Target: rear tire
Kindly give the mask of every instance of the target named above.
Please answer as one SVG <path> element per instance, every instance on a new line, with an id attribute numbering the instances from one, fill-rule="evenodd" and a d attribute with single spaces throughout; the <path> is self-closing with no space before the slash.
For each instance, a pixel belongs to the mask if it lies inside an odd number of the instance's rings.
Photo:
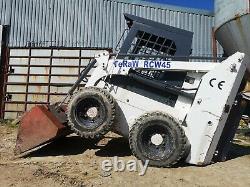
<path id="1" fill-rule="evenodd" d="M 111 130 L 114 122 L 116 110 L 116 106 L 114 98 L 105 90 L 95 87 L 86 87 L 75 95 L 71 100 L 68 106 L 68 117 L 69 125 L 74 132 L 78 135 L 82 137 L 87 138 L 98 139 L 102 137 Z"/>
<path id="2" fill-rule="evenodd" d="M 151 113 L 148 113 L 140 117 L 132 127 L 129 134 L 129 141 L 132 152 L 138 159 L 144 161 L 149 160 L 149 165 L 159 167 L 170 167 L 174 165 L 181 159 L 186 155 L 188 147 L 188 142 L 184 132 L 176 120 L 168 115 L 160 112 L 155 112 Z"/>

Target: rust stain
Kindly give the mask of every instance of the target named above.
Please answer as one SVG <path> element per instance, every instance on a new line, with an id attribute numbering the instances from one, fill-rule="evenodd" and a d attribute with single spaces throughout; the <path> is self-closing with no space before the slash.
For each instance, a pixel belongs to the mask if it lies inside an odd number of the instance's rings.
<path id="1" fill-rule="evenodd" d="M 37 90 L 40 94 L 42 89 L 41 87 L 42 86 L 37 86 Z"/>
<path id="2" fill-rule="evenodd" d="M 69 77 L 63 76 L 58 76 L 58 79 L 65 82 L 66 81 L 70 78 Z"/>
<path id="3" fill-rule="evenodd" d="M 213 57 L 215 57 L 216 59 L 217 55 L 217 44 L 215 34 L 215 29 L 213 26 L 212 31 L 212 47 Z M 216 61 L 217 60 L 213 61 L 216 62 Z"/>
<path id="4" fill-rule="evenodd" d="M 41 96 L 39 95 L 34 95 L 36 94 L 32 95 L 32 101 L 38 101 L 39 102 L 43 100 Z"/>
<path id="5" fill-rule="evenodd" d="M 241 16 L 238 14 L 236 14 L 235 17 L 235 19 L 234 19 L 238 25 L 239 24 L 242 28 L 241 19 L 240 20 Z"/>
<path id="6" fill-rule="evenodd" d="M 24 104 L 16 104 L 16 108 L 13 110 L 23 110 L 24 108 Z"/>
<path id="7" fill-rule="evenodd" d="M 236 14 L 234 17 L 235 20 L 240 19 L 241 15 L 240 17 L 240 14 Z"/>
<path id="8" fill-rule="evenodd" d="M 50 72 L 49 68 L 50 69 L 49 67 L 45 67 L 45 73 L 48 74 L 49 74 L 49 70 Z"/>
<path id="9" fill-rule="evenodd" d="M 45 82 L 49 82 L 49 76 L 45 76 L 45 78 L 44 76 Z"/>
<path id="10" fill-rule="evenodd" d="M 31 76 L 32 79 L 35 83 L 37 79 L 37 76 Z"/>
<path id="11" fill-rule="evenodd" d="M 250 0 L 248 2 L 248 7 L 247 12 L 250 13 Z"/>

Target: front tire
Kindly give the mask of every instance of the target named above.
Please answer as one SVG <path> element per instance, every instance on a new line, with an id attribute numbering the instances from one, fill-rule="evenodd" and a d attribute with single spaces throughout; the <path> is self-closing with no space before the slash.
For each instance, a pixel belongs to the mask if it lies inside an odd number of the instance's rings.
<path id="1" fill-rule="evenodd" d="M 105 135 L 105 134 L 111 130 L 114 122 L 116 110 L 116 106 L 114 98 L 107 91 L 100 88 L 94 87 L 86 87 L 75 95 L 71 100 L 68 106 L 68 117 L 69 125 L 74 132 L 80 136 L 86 138 L 98 139 Z"/>

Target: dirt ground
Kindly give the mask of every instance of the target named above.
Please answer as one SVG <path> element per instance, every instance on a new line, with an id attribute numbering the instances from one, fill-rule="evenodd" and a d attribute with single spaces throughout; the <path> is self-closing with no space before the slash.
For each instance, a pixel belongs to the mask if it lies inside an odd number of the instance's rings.
<path id="1" fill-rule="evenodd" d="M 238 137 L 230 153 L 230 157 L 228 161 L 221 163 L 217 163 L 204 167 L 199 167 L 187 165 L 183 165 L 176 168 L 149 168 L 144 176 L 139 176 L 138 172 L 117 172 L 111 171 L 110 173 L 101 171 L 101 162 L 106 159 L 113 159 L 114 155 L 126 161 L 134 158 L 131 154 L 127 141 L 118 137 L 112 139 L 108 137 L 100 142 L 97 146 L 87 144 L 80 138 L 76 136 L 67 137 L 50 144 L 22 158 L 18 158 L 14 157 L 13 152 L 17 129 L 4 125 L 0 125 L 0 186 L 42 186 L 40 187 L 50 186 L 54 187 L 61 186 L 149 186 L 229 186 L 250 186 L 250 138 L 246 138 Z"/>

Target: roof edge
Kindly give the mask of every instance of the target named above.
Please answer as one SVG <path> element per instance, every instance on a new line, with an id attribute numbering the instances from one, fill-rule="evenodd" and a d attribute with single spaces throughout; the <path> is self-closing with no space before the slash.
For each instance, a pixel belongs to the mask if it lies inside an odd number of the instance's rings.
<path id="1" fill-rule="evenodd" d="M 169 10 L 181 12 L 185 13 L 200 14 L 207 16 L 214 16 L 214 12 L 212 11 L 207 10 L 203 9 L 198 9 L 185 7 L 172 5 L 166 4 L 157 3 L 153 2 L 150 2 L 142 0 L 107 0 L 110 1 L 120 2 L 124 3 L 137 5 L 142 6 L 146 6 L 154 8 L 164 9 L 168 9 Z"/>
<path id="2" fill-rule="evenodd" d="M 188 31 L 184 29 L 179 28 L 168 25 L 155 21 L 141 17 L 126 13 L 124 13 L 124 16 L 126 20 L 129 20 L 144 24 L 155 28 L 169 31 L 174 31 L 175 33 L 179 33 L 187 35 L 192 38 L 194 33 L 190 31 Z"/>

